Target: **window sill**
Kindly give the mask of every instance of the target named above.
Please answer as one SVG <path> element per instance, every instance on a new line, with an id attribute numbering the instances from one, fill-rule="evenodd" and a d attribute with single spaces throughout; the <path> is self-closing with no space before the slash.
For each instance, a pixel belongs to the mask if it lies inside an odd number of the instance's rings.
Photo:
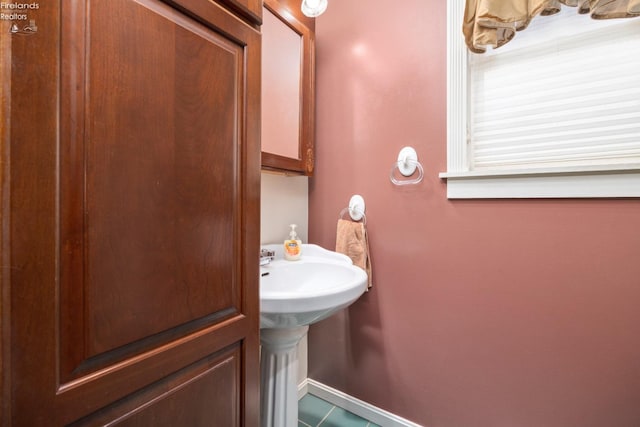
<path id="1" fill-rule="evenodd" d="M 445 172 L 439 174 L 440 178 L 447 180 L 447 198 L 452 199 L 525 198 L 623 198 L 640 197 L 640 165 L 617 166 L 580 168 L 535 169 L 494 172 L 477 171 L 471 172 Z"/>

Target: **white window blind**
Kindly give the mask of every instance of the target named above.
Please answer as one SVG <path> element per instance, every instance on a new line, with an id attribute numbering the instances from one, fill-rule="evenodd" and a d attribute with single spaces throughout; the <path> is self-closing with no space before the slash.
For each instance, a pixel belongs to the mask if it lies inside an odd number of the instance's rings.
<path id="1" fill-rule="evenodd" d="M 564 7 L 562 14 L 535 18 L 527 29 L 517 34 L 514 40 L 501 48 L 483 55 L 470 54 L 470 111 L 469 118 L 471 169 L 486 170 L 585 165 L 631 164 L 640 163 L 640 19 L 598 21 L 577 13 L 574 8 Z"/>
<path id="2" fill-rule="evenodd" d="M 514 39 L 501 48 L 482 54 L 473 54 L 457 44 L 464 42 L 456 33 L 460 20 L 449 32 L 449 94 L 448 171 L 440 175 L 448 180 L 448 186 L 461 184 L 463 179 L 470 178 L 490 189 L 487 193 L 467 190 L 468 185 L 461 191 L 449 188 L 449 197 L 476 197 L 537 197 L 637 197 L 640 192 L 640 58 L 640 19 L 594 20 L 587 16 L 578 14 L 575 8 L 563 7 L 562 12 L 554 16 L 536 17 L 526 30 L 517 33 Z M 531 177 L 537 173 L 551 175 L 565 174 L 572 175 L 571 189 L 565 193 L 548 188 L 563 182 L 553 181 L 534 185 Z M 523 193 L 504 176 L 527 178 Z M 572 179 L 590 171 L 602 176 L 591 176 L 582 183 Z M 602 175 L 603 171 L 614 171 L 612 178 Z M 598 189 L 594 192 L 581 189 L 581 185 Z M 489 179 L 494 175 L 502 180 Z M 617 190 L 610 192 L 606 186 Z"/>

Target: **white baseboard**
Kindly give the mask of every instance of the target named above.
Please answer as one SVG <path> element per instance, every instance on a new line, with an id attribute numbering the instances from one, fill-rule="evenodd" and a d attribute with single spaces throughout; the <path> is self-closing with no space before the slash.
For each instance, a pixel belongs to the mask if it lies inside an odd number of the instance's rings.
<path id="1" fill-rule="evenodd" d="M 334 405 L 384 427 L 424 427 L 417 424 L 351 396 L 347 394 L 311 379 L 305 379 L 298 387 L 298 395 L 299 399 L 308 393 L 327 401 Z"/>
<path id="2" fill-rule="evenodd" d="M 298 401 L 308 393 L 308 384 L 309 380 L 310 379 L 306 378 L 298 385 Z"/>

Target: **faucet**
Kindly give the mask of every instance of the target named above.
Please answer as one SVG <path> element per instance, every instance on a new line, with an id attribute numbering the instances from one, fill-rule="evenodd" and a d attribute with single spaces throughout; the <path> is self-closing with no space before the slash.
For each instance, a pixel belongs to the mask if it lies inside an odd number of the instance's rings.
<path id="1" fill-rule="evenodd" d="M 263 266 L 269 264 L 275 257 L 275 251 L 273 251 L 265 249 L 261 249 L 260 254 L 260 266 Z"/>

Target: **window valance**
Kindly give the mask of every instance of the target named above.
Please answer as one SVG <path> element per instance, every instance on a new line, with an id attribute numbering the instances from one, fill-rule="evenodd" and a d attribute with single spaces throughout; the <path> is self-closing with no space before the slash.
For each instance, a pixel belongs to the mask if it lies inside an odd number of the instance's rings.
<path id="1" fill-rule="evenodd" d="M 582 14 L 590 14 L 593 19 L 601 19 L 635 17 L 640 16 L 640 0 L 498 0 L 466 0 L 465 17 L 463 25 L 463 31 L 468 48 L 475 53 L 483 53 L 487 47 L 498 48 L 512 39 L 518 31 L 525 29 L 533 17 L 539 15 L 551 15 L 559 12 L 562 5 L 577 7 L 577 11 Z"/>

